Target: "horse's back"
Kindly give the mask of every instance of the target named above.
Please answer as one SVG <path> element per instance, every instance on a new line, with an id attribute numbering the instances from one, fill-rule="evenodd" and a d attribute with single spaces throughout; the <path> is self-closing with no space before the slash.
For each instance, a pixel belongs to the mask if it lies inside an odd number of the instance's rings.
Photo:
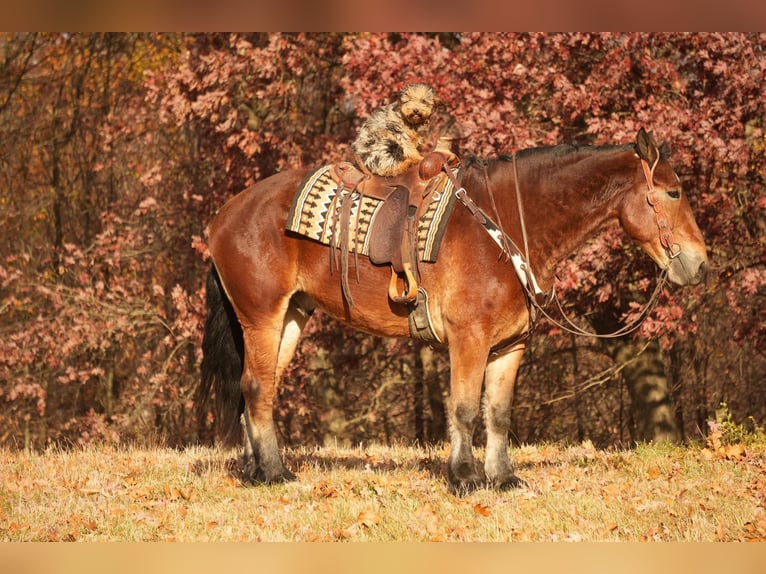
<path id="1" fill-rule="evenodd" d="M 216 249 L 215 244 L 220 241 L 225 243 L 233 240 L 246 238 L 251 241 L 262 235 L 268 236 L 283 229 L 292 195 L 306 174 L 307 170 L 291 170 L 276 174 L 256 183 L 228 200 L 221 209 L 212 222 L 210 232 L 211 253 Z"/>

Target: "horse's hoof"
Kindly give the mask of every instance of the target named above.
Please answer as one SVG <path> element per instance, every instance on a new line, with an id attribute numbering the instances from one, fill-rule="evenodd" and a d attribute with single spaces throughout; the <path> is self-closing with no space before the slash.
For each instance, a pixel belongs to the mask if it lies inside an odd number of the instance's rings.
<path id="1" fill-rule="evenodd" d="M 262 469 L 256 460 L 252 457 L 243 456 L 241 460 L 240 475 L 241 481 L 246 484 L 256 484 L 261 483 L 265 480 L 265 475 Z"/>
<path id="2" fill-rule="evenodd" d="M 297 476 L 287 469 L 283 469 L 277 472 L 267 474 L 260 466 L 255 473 L 248 476 L 249 482 L 254 485 L 271 485 L 280 484 L 297 480 Z"/>
<path id="3" fill-rule="evenodd" d="M 254 485 L 266 485 L 283 483 L 297 480 L 297 476 L 289 470 L 282 463 L 267 465 L 260 457 L 244 454 L 240 458 L 240 478 L 243 483 Z"/>
<path id="4" fill-rule="evenodd" d="M 498 490 L 510 490 L 529 486 L 527 482 L 511 473 L 501 478 L 497 478 L 490 481 L 492 487 Z"/>
<path id="5" fill-rule="evenodd" d="M 450 491 L 454 496 L 461 497 L 466 496 L 479 489 L 485 487 L 485 482 L 479 478 L 474 479 L 455 481 L 450 481 L 449 485 Z"/>
<path id="6" fill-rule="evenodd" d="M 282 471 L 264 482 L 267 484 L 276 484 L 295 481 L 297 480 L 297 476 L 294 473 L 287 469 L 283 469 Z"/>
<path id="7" fill-rule="evenodd" d="M 478 473 L 473 465 L 466 462 L 457 464 L 454 468 L 448 462 L 447 467 L 447 478 L 450 491 L 457 496 L 463 496 L 483 487 L 485 483 L 484 477 Z"/>

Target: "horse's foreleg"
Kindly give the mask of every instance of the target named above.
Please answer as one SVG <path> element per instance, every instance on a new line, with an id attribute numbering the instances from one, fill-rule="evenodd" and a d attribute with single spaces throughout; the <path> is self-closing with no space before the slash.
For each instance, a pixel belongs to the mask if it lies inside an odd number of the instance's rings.
<path id="1" fill-rule="evenodd" d="M 481 408 L 481 390 L 488 351 L 479 350 L 472 339 L 466 336 L 455 342 L 450 344 L 450 394 L 448 414 L 450 429 L 451 448 L 447 466 L 448 480 L 454 492 L 463 493 L 473 490 L 484 482 L 482 475 L 478 472 L 472 446 L 474 432 Z"/>
<path id="2" fill-rule="evenodd" d="M 484 413 L 487 437 L 485 467 L 486 481 L 498 488 L 514 488 L 524 483 L 514 473 L 508 450 L 508 435 L 511 419 L 511 408 L 517 373 L 525 348 L 522 343 L 502 355 L 491 359 L 487 365 L 485 381 L 485 409 Z"/>

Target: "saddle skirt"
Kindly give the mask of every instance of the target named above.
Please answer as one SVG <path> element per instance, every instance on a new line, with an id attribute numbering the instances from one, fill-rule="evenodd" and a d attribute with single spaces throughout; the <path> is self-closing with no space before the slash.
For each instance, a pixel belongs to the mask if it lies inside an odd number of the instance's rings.
<path id="1" fill-rule="evenodd" d="M 410 191 L 409 205 L 415 205 L 418 216 L 414 232 L 416 252 L 420 261 L 432 263 L 436 261 L 449 218 L 455 203 L 454 186 L 445 173 L 441 173 L 424 182 L 402 182 L 377 177 L 359 178 L 360 182 L 356 188 L 349 189 L 338 180 L 338 168 L 356 170 L 349 164 L 330 164 L 321 167 L 308 174 L 295 192 L 286 223 L 286 229 L 329 246 L 342 249 L 341 240 L 347 238 L 347 251 L 370 257 L 371 251 L 375 252 L 373 234 L 385 233 L 388 223 L 383 221 L 390 210 L 385 207 L 386 198 L 391 195 L 391 201 L 401 201 L 401 195 L 393 193 L 404 183 Z M 351 199 L 350 213 L 346 218 L 341 217 L 341 204 Z M 348 221 L 347 234 L 339 229 L 341 218 Z M 460 165 L 451 168 L 457 177 Z"/>

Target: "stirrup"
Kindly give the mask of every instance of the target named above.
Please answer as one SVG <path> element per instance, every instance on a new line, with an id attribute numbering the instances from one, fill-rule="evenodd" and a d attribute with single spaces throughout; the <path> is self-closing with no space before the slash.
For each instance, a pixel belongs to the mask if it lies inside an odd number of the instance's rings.
<path id="1" fill-rule="evenodd" d="M 389 297 L 394 303 L 405 304 L 411 303 L 417 299 L 417 282 L 411 269 L 411 265 L 405 264 L 403 270 L 404 276 L 405 291 L 399 295 L 398 282 L 398 275 L 395 270 L 391 267 L 391 277 L 389 285 Z"/>

